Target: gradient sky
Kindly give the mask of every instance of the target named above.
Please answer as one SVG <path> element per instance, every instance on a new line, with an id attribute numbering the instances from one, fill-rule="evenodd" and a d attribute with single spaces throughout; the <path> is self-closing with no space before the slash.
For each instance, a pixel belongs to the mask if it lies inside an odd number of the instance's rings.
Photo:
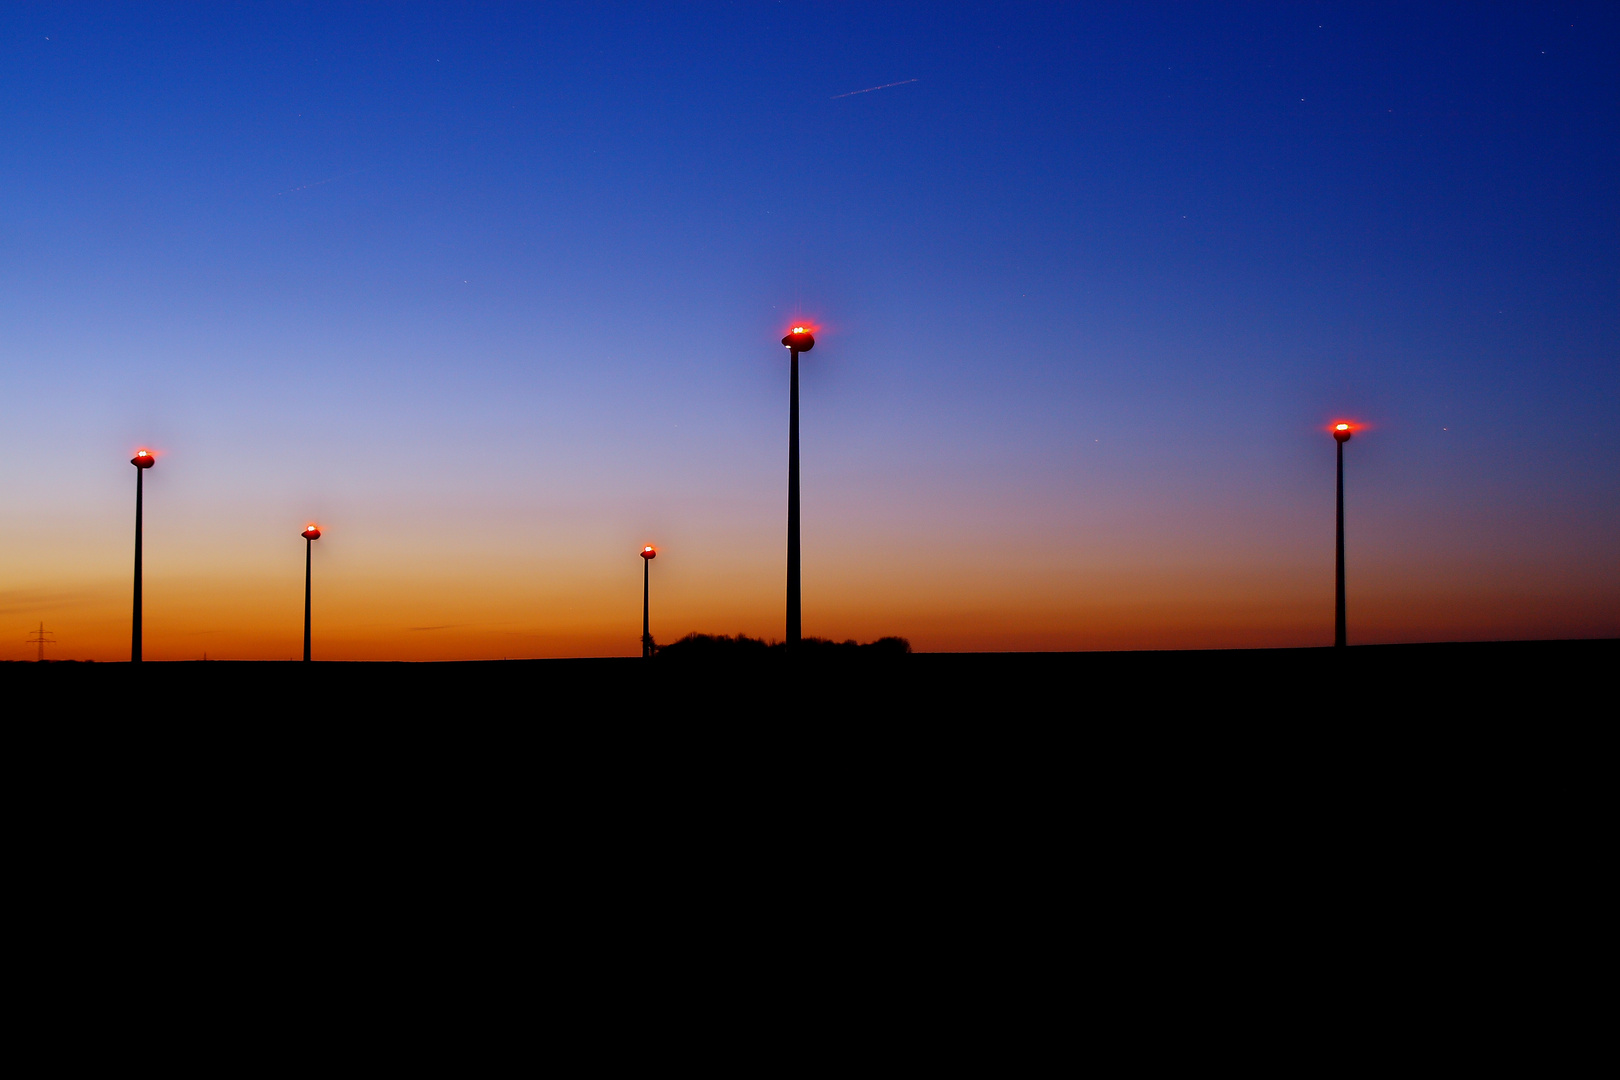
<path id="1" fill-rule="evenodd" d="M 316 656 L 334 659 L 637 654 L 642 543 L 655 542 L 653 632 L 664 642 L 690 631 L 783 635 L 787 364 L 778 340 L 796 315 L 822 328 L 803 368 L 804 632 L 838 638 L 902 634 L 923 650 L 1321 645 L 1333 640 L 1333 419 L 1367 425 L 1346 448 L 1351 642 L 1620 635 L 1620 9 L 1612 4 L 737 5 L 8 5 L 0 10 L 0 408 L 10 458 L 0 495 L 0 657 L 34 655 L 22 638 L 43 620 L 61 658 L 127 658 L 135 447 L 161 452 L 146 489 L 146 657 L 283 658 L 300 650 L 303 524 L 316 520 Z"/>

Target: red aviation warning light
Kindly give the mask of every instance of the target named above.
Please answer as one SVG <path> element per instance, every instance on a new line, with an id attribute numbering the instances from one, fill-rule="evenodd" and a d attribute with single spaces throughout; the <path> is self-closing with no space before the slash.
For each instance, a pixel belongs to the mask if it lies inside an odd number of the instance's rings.
<path id="1" fill-rule="evenodd" d="M 1332 426 L 1331 430 L 1334 437 L 1338 442 L 1342 443 L 1346 442 L 1352 437 L 1353 431 L 1353 425 L 1346 422 L 1338 422 Z"/>
<path id="2" fill-rule="evenodd" d="M 814 346 L 814 338 L 810 326 L 806 324 L 798 324 L 793 326 L 787 336 L 782 339 L 782 344 L 795 352 L 809 352 Z"/>
<path id="3" fill-rule="evenodd" d="M 651 545 L 643 547 L 640 553 L 641 557 L 648 560 L 656 558 L 657 552 Z"/>
<path id="4" fill-rule="evenodd" d="M 309 540 L 319 539 L 322 534 L 319 527 L 314 524 L 309 524 L 302 531 L 300 535 Z"/>
<path id="5" fill-rule="evenodd" d="M 146 449 L 139 449 L 131 460 L 131 464 L 142 469 L 151 468 L 155 463 L 155 457 L 152 452 Z"/>

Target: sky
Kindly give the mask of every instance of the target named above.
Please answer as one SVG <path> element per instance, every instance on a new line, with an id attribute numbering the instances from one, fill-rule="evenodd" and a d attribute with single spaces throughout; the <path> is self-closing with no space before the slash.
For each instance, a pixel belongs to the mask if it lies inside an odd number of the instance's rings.
<path id="1" fill-rule="evenodd" d="M 0 9 L 0 421 L 9 446 L 0 507 L 0 658 L 32 658 L 26 636 L 43 622 L 57 658 L 128 658 L 136 447 L 159 453 L 145 484 L 145 658 L 289 659 L 301 651 L 304 524 L 325 529 L 312 554 L 317 659 L 444 659 L 639 654 L 642 544 L 652 544 L 652 633 L 784 634 L 788 326 L 802 318 L 819 329 L 802 369 L 804 633 L 843 640 L 902 634 L 920 651 L 1325 646 L 1333 635 L 1334 420 L 1360 425 L 1345 451 L 1349 638 L 1354 643 L 1620 635 L 1620 7 L 1607 4 L 758 4 L 8 5 Z"/>

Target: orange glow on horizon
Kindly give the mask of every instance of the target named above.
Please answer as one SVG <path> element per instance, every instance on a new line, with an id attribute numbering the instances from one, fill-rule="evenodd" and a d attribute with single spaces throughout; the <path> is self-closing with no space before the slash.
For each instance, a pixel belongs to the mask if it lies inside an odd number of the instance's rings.
<path id="1" fill-rule="evenodd" d="M 986 531 L 983 547 L 952 550 L 918 522 L 912 535 L 932 535 L 930 544 L 873 545 L 864 538 L 825 552 L 805 609 L 805 633 L 839 640 L 904 635 L 918 652 L 1327 646 L 1332 641 L 1332 596 L 1323 604 L 1322 563 L 1331 570 L 1332 548 L 1278 566 L 1271 550 L 1245 551 L 1245 537 L 1267 535 L 1268 519 L 1251 525 L 1234 515 L 1219 520 L 1229 564 L 1212 574 L 1207 563 L 1178 557 L 1169 544 L 1145 552 L 1134 529 L 1111 535 L 1074 527 L 1086 549 L 1077 561 L 1071 547 Z M 450 527 L 424 551 L 364 527 L 322 555 L 318 653 L 329 660 L 440 660 L 639 655 L 641 581 L 594 535 L 548 549 L 545 563 L 518 549 L 492 552 Z M 237 534 L 147 534 L 144 650 L 147 661 L 216 659 L 297 660 L 301 653 L 303 567 L 275 535 L 264 541 L 252 519 Z M 1614 636 L 1620 593 L 1609 571 L 1566 582 L 1557 566 L 1533 573 L 1529 593 L 1482 590 L 1472 568 L 1397 535 L 1393 542 L 1368 535 L 1381 560 L 1350 582 L 1364 641 L 1464 640 L 1473 638 Z M 689 632 L 783 636 L 774 513 L 754 546 L 737 544 L 722 528 L 680 541 L 682 557 L 659 594 L 660 639 L 675 640 Z M 67 657 L 113 662 L 129 656 L 128 541 L 120 528 L 86 574 L 76 552 L 53 545 L 40 555 L 51 576 L 73 587 L 74 603 L 40 611 Z M 18 632 L 11 659 L 34 658 Z"/>

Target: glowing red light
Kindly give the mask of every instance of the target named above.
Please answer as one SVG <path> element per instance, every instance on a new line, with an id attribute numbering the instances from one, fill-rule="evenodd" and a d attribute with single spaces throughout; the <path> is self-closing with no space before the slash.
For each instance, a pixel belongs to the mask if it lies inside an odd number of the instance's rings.
<path id="1" fill-rule="evenodd" d="M 639 555 L 645 559 L 651 559 L 656 558 L 657 551 L 650 545 L 643 548 Z"/>
<path id="2" fill-rule="evenodd" d="M 799 352 L 806 352 L 814 347 L 814 337 L 815 327 L 811 324 L 804 322 L 798 322 L 793 325 L 788 333 L 781 341 L 784 346 Z"/>
<path id="3" fill-rule="evenodd" d="M 155 457 L 152 452 L 144 448 L 138 450 L 130 462 L 138 468 L 151 468 L 155 463 Z"/>
<path id="4" fill-rule="evenodd" d="M 317 539 L 321 536 L 321 531 L 319 527 L 311 523 L 299 534 L 310 540 Z"/>

